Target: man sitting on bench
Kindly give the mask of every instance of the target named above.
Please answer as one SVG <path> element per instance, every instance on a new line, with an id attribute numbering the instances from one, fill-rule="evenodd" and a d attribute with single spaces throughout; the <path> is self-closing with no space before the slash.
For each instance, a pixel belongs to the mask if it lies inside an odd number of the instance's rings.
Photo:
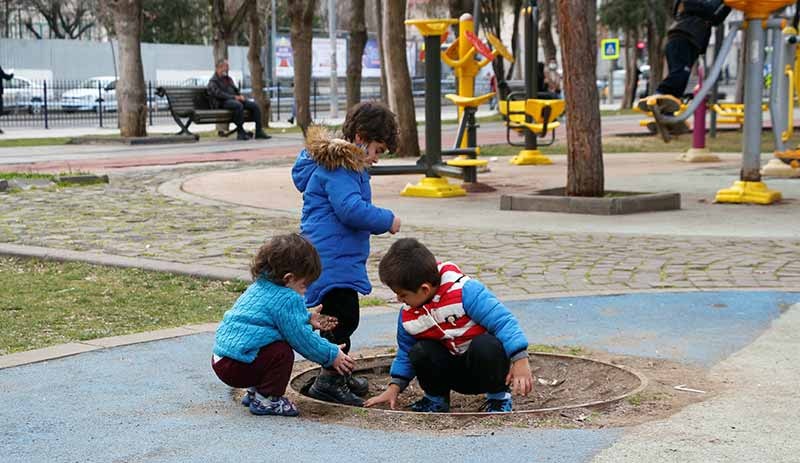
<path id="1" fill-rule="evenodd" d="M 254 101 L 245 99 L 240 93 L 233 80 L 228 74 L 229 68 L 229 64 L 227 60 L 220 60 L 216 65 L 215 73 L 209 81 L 207 88 L 210 104 L 213 109 L 227 109 L 233 111 L 233 121 L 236 125 L 237 129 L 237 140 L 248 140 L 250 137 L 243 127 L 244 119 L 244 109 L 249 110 L 253 115 L 256 127 L 255 136 L 256 139 L 267 139 L 272 138 L 262 130 L 261 110 Z"/>

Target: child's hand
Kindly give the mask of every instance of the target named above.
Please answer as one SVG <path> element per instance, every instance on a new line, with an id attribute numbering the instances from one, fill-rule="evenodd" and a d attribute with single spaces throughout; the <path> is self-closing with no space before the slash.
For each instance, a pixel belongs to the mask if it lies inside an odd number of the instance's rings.
<path id="1" fill-rule="evenodd" d="M 355 361 L 350 357 L 344 353 L 342 349 L 345 345 L 339 345 L 339 352 L 337 356 L 332 365 L 333 369 L 337 371 L 340 375 L 348 375 L 352 372 L 355 367 Z"/>
<path id="2" fill-rule="evenodd" d="M 319 313 L 322 308 L 322 305 L 319 305 L 310 309 L 311 315 L 309 322 L 314 329 L 322 332 L 325 331 L 329 331 L 335 328 L 338 324 L 338 320 L 336 317 L 322 314 Z"/>
<path id="3" fill-rule="evenodd" d="M 506 378 L 506 384 L 510 386 L 514 394 L 525 396 L 531 392 L 533 388 L 533 380 L 527 357 L 514 361 Z"/>
<path id="4" fill-rule="evenodd" d="M 395 234 L 399 232 L 400 230 L 401 225 L 401 221 L 396 215 L 393 220 L 392 224 L 389 230 L 390 234 Z"/>
<path id="5" fill-rule="evenodd" d="M 399 387 L 395 384 L 390 384 L 385 391 L 378 395 L 367 400 L 364 404 L 365 407 L 371 407 L 383 403 L 388 402 L 391 409 L 394 410 L 396 407 L 397 398 L 400 392 Z"/>

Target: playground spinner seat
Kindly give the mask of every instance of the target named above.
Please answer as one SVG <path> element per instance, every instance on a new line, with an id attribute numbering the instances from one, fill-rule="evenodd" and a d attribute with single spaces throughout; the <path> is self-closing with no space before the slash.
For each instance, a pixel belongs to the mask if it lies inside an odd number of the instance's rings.
<path id="1" fill-rule="evenodd" d="M 548 131 L 552 131 L 555 137 L 555 129 L 561 125 L 557 120 L 565 111 L 565 101 L 558 99 L 552 100 L 538 99 L 518 100 L 510 98 L 513 94 L 509 96 L 509 99 L 498 101 L 498 108 L 500 112 L 506 118 L 507 134 L 511 130 L 520 131 L 526 129 L 540 137 L 545 137 Z M 526 121 L 526 115 L 533 117 L 533 122 L 530 123 Z M 508 142 L 513 146 L 517 146 L 509 138 Z"/>

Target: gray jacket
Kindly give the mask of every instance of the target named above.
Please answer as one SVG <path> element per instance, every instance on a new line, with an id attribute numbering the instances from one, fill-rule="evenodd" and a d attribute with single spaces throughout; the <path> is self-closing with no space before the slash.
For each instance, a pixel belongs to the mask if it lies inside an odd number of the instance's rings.
<path id="1" fill-rule="evenodd" d="M 210 107 L 214 109 L 221 107 L 226 100 L 234 99 L 241 93 L 230 76 L 223 76 L 221 77 L 214 73 L 207 86 L 207 92 L 209 99 Z"/>

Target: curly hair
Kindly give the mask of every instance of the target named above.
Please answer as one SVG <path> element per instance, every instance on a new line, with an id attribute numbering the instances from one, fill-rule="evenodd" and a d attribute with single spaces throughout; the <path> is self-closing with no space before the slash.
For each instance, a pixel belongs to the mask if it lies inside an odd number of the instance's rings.
<path id="1" fill-rule="evenodd" d="M 395 152 L 397 148 L 398 128 L 395 115 L 382 103 L 371 101 L 367 101 L 356 104 L 349 109 L 342 127 L 343 136 L 347 141 L 354 142 L 356 134 L 367 143 L 375 141 L 386 145 L 389 152 Z"/>
<path id="2" fill-rule="evenodd" d="M 393 243 L 379 263 L 379 278 L 383 283 L 394 291 L 401 290 L 416 292 L 425 282 L 438 287 L 441 281 L 436 259 L 429 249 L 414 238 L 402 238 Z"/>
<path id="3" fill-rule="evenodd" d="M 254 280 L 262 277 L 278 285 L 285 286 L 283 278 L 287 273 L 292 273 L 296 278 L 305 279 L 307 284 L 315 281 L 320 275 L 322 266 L 319 255 L 313 245 L 297 233 L 277 235 L 260 247 L 252 262 L 250 269 L 251 275 Z"/>

